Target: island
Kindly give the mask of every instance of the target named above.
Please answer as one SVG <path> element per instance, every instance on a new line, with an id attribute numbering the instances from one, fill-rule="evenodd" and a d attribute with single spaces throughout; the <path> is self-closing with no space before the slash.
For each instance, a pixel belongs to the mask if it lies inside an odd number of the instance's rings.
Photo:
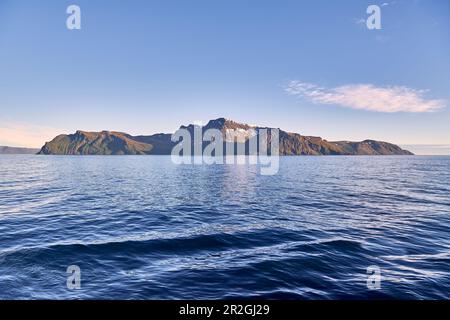
<path id="1" fill-rule="evenodd" d="M 171 134 L 163 133 L 148 135 L 133 136 L 127 133 L 112 131 L 90 132 L 80 130 L 73 134 L 65 134 L 59 135 L 42 147 L 38 153 L 44 155 L 170 155 L 172 150 L 176 143 L 171 140 Z M 279 155 L 285 156 L 308 155 L 412 155 L 414 154 L 395 145 L 387 142 L 371 140 L 366 140 L 358 142 L 344 141 L 328 141 L 320 137 L 306 136 L 296 133 L 287 132 L 279 129 Z M 251 129 L 256 130 L 266 127 L 254 126 L 223 118 L 219 118 L 210 121 L 200 129 L 205 130 L 213 128 L 219 130 L 224 134 L 229 130 L 241 130 L 245 132 Z M 179 127 L 193 132 L 195 125 L 191 124 Z"/>

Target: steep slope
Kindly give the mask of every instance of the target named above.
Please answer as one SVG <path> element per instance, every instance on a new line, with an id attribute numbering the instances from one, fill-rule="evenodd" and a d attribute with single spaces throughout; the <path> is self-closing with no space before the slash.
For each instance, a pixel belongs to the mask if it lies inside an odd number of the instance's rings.
<path id="1" fill-rule="evenodd" d="M 344 154 L 343 150 L 338 146 L 326 141 L 319 137 L 303 136 L 299 134 L 294 133 L 290 133 L 280 130 L 280 154 L 287 155 L 337 155 Z"/>

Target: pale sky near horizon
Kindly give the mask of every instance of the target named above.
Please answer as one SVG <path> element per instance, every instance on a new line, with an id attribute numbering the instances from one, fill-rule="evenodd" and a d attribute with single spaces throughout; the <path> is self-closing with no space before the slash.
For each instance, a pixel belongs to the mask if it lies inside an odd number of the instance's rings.
<path id="1" fill-rule="evenodd" d="M 0 0 L 0 145 L 39 147 L 59 133 L 72 133 L 78 129 L 91 131 L 112 130 L 140 134 L 175 131 L 180 125 L 222 117 L 245 123 L 276 127 L 306 135 L 320 136 L 328 140 L 381 140 L 403 145 L 414 145 L 424 154 L 433 152 L 416 145 L 431 145 L 432 151 L 450 155 L 450 0 L 320 1 L 282 0 L 278 1 L 198 0 L 132 0 L 128 1 L 100 0 L 43 1 L 21 0 Z M 71 3 L 81 7 L 81 30 L 67 30 L 66 25 L 66 9 Z M 368 30 L 365 23 L 367 7 L 373 3 L 381 8 L 381 30 Z"/>

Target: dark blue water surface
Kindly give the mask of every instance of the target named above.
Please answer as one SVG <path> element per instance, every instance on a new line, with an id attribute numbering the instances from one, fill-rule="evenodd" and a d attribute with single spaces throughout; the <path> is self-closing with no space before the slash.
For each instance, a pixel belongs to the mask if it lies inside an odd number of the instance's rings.
<path id="1" fill-rule="evenodd" d="M 0 156 L 0 299 L 71 299 L 75 298 L 168 299 L 264 298 L 315 299 L 390 298 L 423 299 L 450 298 L 450 157 L 285 157 L 281 159 L 279 174 L 263 177 L 255 165 L 174 165 L 168 156 Z M 66 285 L 68 265 L 78 265 L 81 269 L 81 290 L 69 290 Z M 369 290 L 367 286 L 367 266 L 378 265 L 381 271 L 381 290 Z"/>

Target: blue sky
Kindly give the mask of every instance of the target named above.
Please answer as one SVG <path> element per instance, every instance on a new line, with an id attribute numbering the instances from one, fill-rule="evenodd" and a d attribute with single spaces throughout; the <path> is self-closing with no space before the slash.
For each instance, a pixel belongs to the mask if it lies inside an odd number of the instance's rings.
<path id="1" fill-rule="evenodd" d="M 38 147 L 58 133 L 69 133 L 78 130 L 114 130 L 137 134 L 172 132 L 181 125 L 223 116 L 237 121 L 277 127 L 307 135 L 321 136 L 329 140 L 362 140 L 368 138 L 408 145 L 450 145 L 450 2 L 446 0 L 344 1 L 258 1 L 216 0 L 170 1 L 30 0 L 0 0 L 0 144 Z M 363 22 L 368 16 L 366 9 L 371 3 L 381 6 L 382 30 L 369 30 Z M 81 7 L 82 30 L 66 29 L 66 8 L 72 3 Z"/>

